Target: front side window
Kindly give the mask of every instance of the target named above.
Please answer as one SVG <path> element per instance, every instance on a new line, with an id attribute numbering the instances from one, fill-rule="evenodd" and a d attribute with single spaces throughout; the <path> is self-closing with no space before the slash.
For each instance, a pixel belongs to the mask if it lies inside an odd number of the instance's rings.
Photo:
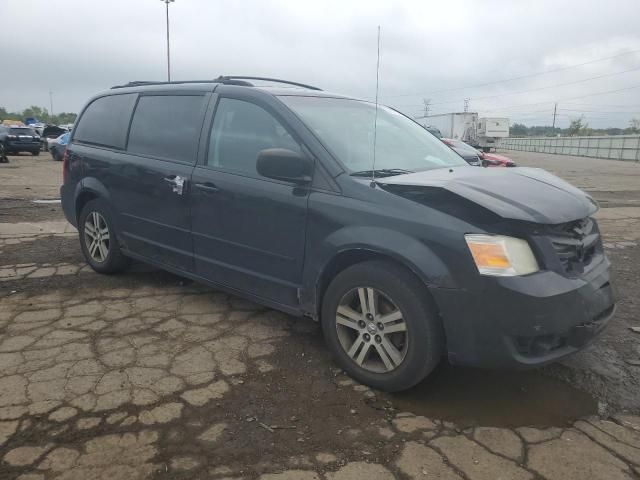
<path id="1" fill-rule="evenodd" d="M 350 173 L 363 172 L 371 169 L 373 161 L 375 106 L 368 102 L 339 98 L 292 96 L 278 97 L 299 116 Z M 377 114 L 375 170 L 408 171 L 412 172 L 446 167 L 467 165 L 464 160 L 438 139 L 421 126 L 394 110 L 380 105 Z"/>
<path id="2" fill-rule="evenodd" d="M 207 165 L 246 173 L 253 176 L 258 175 L 256 168 L 256 161 L 260 151 L 271 148 L 282 148 L 291 150 L 301 153 L 300 147 L 278 120 L 261 107 L 249 102 L 227 98 L 221 98 L 217 107 L 210 138 L 207 160 Z"/>
<path id="3" fill-rule="evenodd" d="M 96 99 L 85 110 L 76 129 L 73 137 L 76 141 L 119 149 L 124 149 L 127 131 L 137 94 L 121 94 L 107 96 Z"/>
<path id="4" fill-rule="evenodd" d="M 146 95 L 140 97 L 135 111 L 130 130 L 127 151 L 136 154 L 142 154 L 183 163 L 195 163 L 199 138 L 205 109 L 204 96 L 200 95 Z"/>

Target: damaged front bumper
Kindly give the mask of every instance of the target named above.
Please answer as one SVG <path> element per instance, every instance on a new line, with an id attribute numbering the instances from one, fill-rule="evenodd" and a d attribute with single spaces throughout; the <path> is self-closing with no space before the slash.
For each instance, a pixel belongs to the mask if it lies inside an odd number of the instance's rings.
<path id="1" fill-rule="evenodd" d="M 609 274 L 609 262 L 603 254 L 601 261 L 586 274 L 578 278 L 568 278 L 552 271 L 543 271 L 523 277 L 483 277 L 483 289 L 471 291 L 455 289 L 432 288 L 431 292 L 440 310 L 447 339 L 448 358 L 452 364 L 492 368 L 511 368 L 539 366 L 576 352 L 586 346 L 603 331 L 615 312 L 615 302 Z"/>

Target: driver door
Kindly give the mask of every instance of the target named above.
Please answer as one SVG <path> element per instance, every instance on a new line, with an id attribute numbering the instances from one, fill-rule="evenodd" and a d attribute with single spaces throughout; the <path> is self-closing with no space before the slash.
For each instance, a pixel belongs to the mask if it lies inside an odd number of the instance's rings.
<path id="1" fill-rule="evenodd" d="M 196 273 L 211 281 L 285 305 L 298 305 L 297 290 L 301 282 L 304 254 L 309 188 L 262 177 L 256 172 L 256 160 L 260 151 L 269 148 L 285 148 L 301 152 L 300 146 L 269 107 L 238 98 L 219 97 L 204 161 L 196 166 L 192 176 L 192 226 Z"/>

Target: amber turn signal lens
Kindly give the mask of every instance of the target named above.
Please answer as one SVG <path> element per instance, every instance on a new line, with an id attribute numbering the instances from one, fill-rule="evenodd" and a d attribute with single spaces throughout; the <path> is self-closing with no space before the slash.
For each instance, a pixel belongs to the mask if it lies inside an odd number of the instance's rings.
<path id="1" fill-rule="evenodd" d="M 496 276 L 513 276 L 530 274 L 540 270 L 537 261 L 527 241 L 522 239 L 499 235 L 475 234 L 466 234 L 465 239 L 471 254 L 480 274 Z"/>
<path id="2" fill-rule="evenodd" d="M 510 268 L 510 263 L 501 245 L 495 244 L 490 244 L 470 243 L 468 244 L 475 262 L 478 267 L 501 268 Z"/>

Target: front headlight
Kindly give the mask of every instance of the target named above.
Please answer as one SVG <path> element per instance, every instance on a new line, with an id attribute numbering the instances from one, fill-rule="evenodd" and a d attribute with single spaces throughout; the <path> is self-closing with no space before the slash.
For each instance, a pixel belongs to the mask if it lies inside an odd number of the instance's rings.
<path id="1" fill-rule="evenodd" d="M 514 276 L 530 274 L 539 270 L 539 266 L 527 241 L 512 237 L 498 235 L 466 234 L 465 239 L 480 274 L 496 276 Z"/>

